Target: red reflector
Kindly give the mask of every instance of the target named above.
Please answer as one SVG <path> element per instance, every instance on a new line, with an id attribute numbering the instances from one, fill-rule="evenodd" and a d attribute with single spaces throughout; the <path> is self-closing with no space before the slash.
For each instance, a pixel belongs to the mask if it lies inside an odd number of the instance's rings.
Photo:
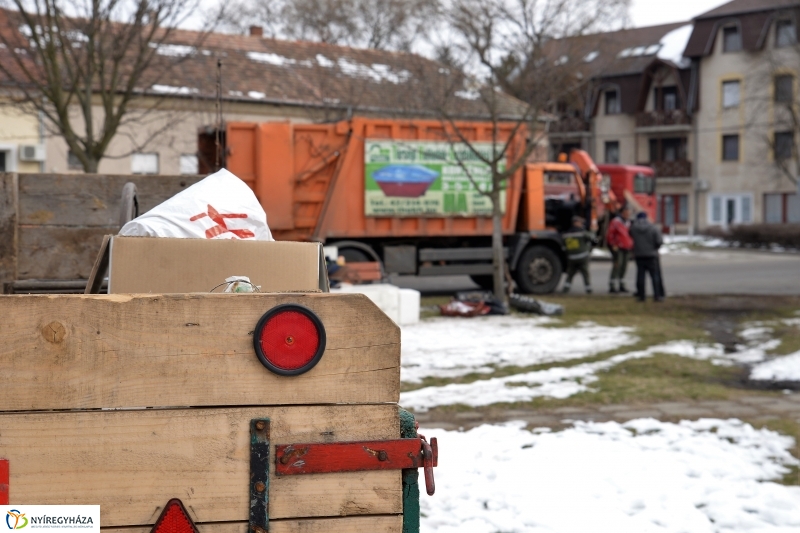
<path id="1" fill-rule="evenodd" d="M 6 459 L 0 459 L 0 505 L 9 505 L 9 461 Z"/>
<path id="2" fill-rule="evenodd" d="M 198 531 L 182 503 L 180 499 L 171 499 L 167 504 L 150 533 L 198 533 Z"/>
<path id="3" fill-rule="evenodd" d="M 315 366 L 324 352 L 326 338 L 324 328 L 320 320 L 313 312 L 302 306 L 291 304 L 276 306 L 259 320 L 254 333 L 254 345 L 256 353 L 262 363 L 270 370 L 281 375 L 296 375 L 306 372 Z"/>

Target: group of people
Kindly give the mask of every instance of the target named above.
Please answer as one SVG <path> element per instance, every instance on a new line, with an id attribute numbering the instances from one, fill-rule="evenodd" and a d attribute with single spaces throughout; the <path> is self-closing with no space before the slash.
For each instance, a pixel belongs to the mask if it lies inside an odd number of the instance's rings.
<path id="1" fill-rule="evenodd" d="M 649 221 L 645 212 L 639 212 L 634 220 L 630 220 L 631 210 L 626 204 L 613 217 L 608 227 L 605 242 L 611 252 L 613 262 L 609 284 L 609 293 L 629 293 L 625 283 L 625 276 L 631 253 L 635 260 L 637 268 L 635 298 L 640 301 L 645 301 L 646 275 L 650 276 L 655 301 L 663 301 L 665 294 L 659 258 L 659 249 L 663 242 L 660 230 Z M 570 292 L 573 278 L 579 271 L 583 277 L 586 293 L 592 293 L 589 265 L 592 247 L 599 241 L 593 233 L 585 229 L 585 218 L 575 215 L 572 229 L 563 235 L 568 258 L 567 276 L 563 288 L 563 292 Z"/>

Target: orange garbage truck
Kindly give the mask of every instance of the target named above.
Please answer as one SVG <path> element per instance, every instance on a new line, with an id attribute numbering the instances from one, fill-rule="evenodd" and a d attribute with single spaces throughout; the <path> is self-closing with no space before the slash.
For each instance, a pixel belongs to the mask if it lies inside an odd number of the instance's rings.
<path id="1" fill-rule="evenodd" d="M 219 163 L 251 185 L 268 216 L 268 222 L 276 240 L 317 241 L 335 246 L 348 262 L 380 261 L 386 274 L 429 276 L 468 275 L 483 287 L 491 285 L 491 201 L 476 188 L 491 187 L 491 170 L 471 149 L 492 151 L 493 128 L 490 122 L 464 122 L 453 125 L 470 146 L 454 141 L 454 130 L 437 120 L 411 120 L 356 118 L 335 123 L 311 124 L 284 122 L 226 123 L 222 132 L 207 128 L 200 131 L 198 142 L 202 172 L 215 170 L 215 149 L 223 153 Z M 561 232 L 570 228 L 572 215 L 585 213 L 592 200 L 577 166 L 566 162 L 524 164 L 511 175 L 501 196 L 504 212 L 502 224 L 508 267 L 522 292 L 538 294 L 552 292 L 559 283 L 566 261 Z M 498 125 L 499 146 L 510 140 L 506 165 L 511 164 L 524 154 L 527 131 L 510 123 Z M 218 132 L 222 140 L 220 148 L 214 143 Z"/>

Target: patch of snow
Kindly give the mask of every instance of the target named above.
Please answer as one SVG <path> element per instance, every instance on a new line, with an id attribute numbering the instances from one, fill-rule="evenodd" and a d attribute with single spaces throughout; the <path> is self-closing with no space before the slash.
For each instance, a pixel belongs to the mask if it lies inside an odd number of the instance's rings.
<path id="1" fill-rule="evenodd" d="M 800 530 L 800 487 L 786 486 L 771 482 L 788 472 L 787 466 L 799 464 L 789 452 L 795 440 L 766 429 L 757 429 L 736 419 L 685 421 L 676 424 L 641 418 L 623 424 L 582 422 L 562 431 L 525 431 L 523 421 L 498 426 L 484 425 L 466 432 L 424 429 L 424 435 L 437 437 L 442 451 L 436 474 L 437 491 L 435 497 L 421 497 L 422 533 L 523 533 L 564 533 L 598 531 L 628 533 L 731 532 L 735 531 L 784 532 Z"/>
<path id="2" fill-rule="evenodd" d="M 201 51 L 202 55 L 207 56 L 211 56 L 212 54 L 213 53 L 209 50 L 204 49 L 204 50 Z"/>
<path id="3" fill-rule="evenodd" d="M 367 79 L 370 79 L 378 83 L 385 81 L 396 84 L 402 83 L 406 81 L 410 78 L 410 72 L 403 70 L 394 73 L 388 65 L 381 64 L 365 65 L 342 57 L 338 59 L 337 64 L 339 68 L 345 75 Z"/>
<path id="4" fill-rule="evenodd" d="M 672 254 L 676 253 L 685 254 L 693 252 L 693 248 L 725 248 L 729 246 L 725 240 L 706 236 L 668 235 L 663 236 L 664 244 L 660 250 L 661 254 Z"/>
<path id="5" fill-rule="evenodd" d="M 284 66 L 296 64 L 296 60 L 272 53 L 254 52 L 248 52 L 247 57 L 252 60 L 261 63 L 269 64 L 277 66 Z"/>
<path id="6" fill-rule="evenodd" d="M 569 56 L 563 55 L 554 61 L 554 65 L 559 66 L 566 64 L 569 60 Z"/>
<path id="7" fill-rule="evenodd" d="M 618 58 L 626 58 L 631 56 L 632 48 L 625 48 L 627 49 L 623 49 L 618 55 Z"/>
<path id="8" fill-rule="evenodd" d="M 151 86 L 151 90 L 158 93 L 178 95 L 185 95 L 196 94 L 200 91 L 197 88 L 181 87 L 170 86 L 170 85 L 155 84 Z"/>
<path id="9" fill-rule="evenodd" d="M 457 384 L 453 383 L 438 387 L 427 387 L 401 393 L 400 404 L 418 412 L 424 412 L 433 407 L 447 405 L 461 404 L 475 407 L 501 403 L 524 402 L 539 397 L 564 398 L 589 390 L 588 384 L 597 381 L 597 373 L 629 360 L 644 358 L 659 354 L 675 355 L 699 359 L 709 359 L 723 356 L 723 348 L 718 345 L 711 346 L 699 345 L 689 341 L 673 341 L 645 349 L 617 355 L 601 361 L 581 364 L 569 367 L 558 367 L 503 377 L 480 380 L 471 383 Z"/>
<path id="10" fill-rule="evenodd" d="M 656 55 L 659 50 L 660 50 L 662 45 L 660 44 L 655 44 L 647 47 L 644 54 L 645 55 L 647 56 Z"/>
<path id="11" fill-rule="evenodd" d="M 599 51 L 593 51 L 584 56 L 583 61 L 586 63 L 590 63 L 596 59 L 599 55 Z"/>
<path id="12" fill-rule="evenodd" d="M 168 44 L 162 44 L 150 43 L 151 48 L 156 48 L 156 53 L 159 55 L 171 57 L 185 57 L 191 55 L 196 54 L 197 50 L 195 47 L 186 45 Z"/>
<path id="13" fill-rule="evenodd" d="M 239 97 L 243 97 L 244 95 L 242 91 L 234 90 L 230 90 L 229 93 L 230 96 Z"/>
<path id="14" fill-rule="evenodd" d="M 267 96 L 264 92 L 254 91 L 250 91 L 247 93 L 248 97 L 255 99 L 263 99 Z"/>
<path id="15" fill-rule="evenodd" d="M 657 55 L 658 58 L 671 61 L 680 67 L 685 68 L 689 66 L 690 60 L 682 56 L 693 30 L 693 24 L 687 24 L 669 32 L 660 40 L 661 48 Z"/>
<path id="16" fill-rule="evenodd" d="M 478 91 L 470 89 L 471 90 L 463 90 L 455 91 L 454 95 L 462 99 L 471 100 L 476 100 L 481 97 Z"/>
<path id="17" fill-rule="evenodd" d="M 771 381 L 800 381 L 800 351 L 792 354 L 776 358 L 769 361 L 758 364 L 753 367 L 750 374 L 750 379 L 754 380 Z"/>
<path id="18" fill-rule="evenodd" d="M 646 46 L 636 46 L 638 47 L 634 47 L 631 51 L 631 56 L 640 56 L 644 55 L 647 48 Z"/>
<path id="19" fill-rule="evenodd" d="M 533 318 L 514 316 L 488 316 L 468 319 L 436 318 L 403 327 L 401 380 L 408 383 L 417 383 L 426 377 L 449 377 L 462 376 L 473 372 L 484 373 L 493 371 L 491 367 L 526 366 L 585 358 L 638 342 L 631 328 L 602 326 L 589 322 L 584 322 L 572 327 L 543 327 L 558 324 L 555 319 L 543 317 Z"/>
<path id="20" fill-rule="evenodd" d="M 317 62 L 320 66 L 328 68 L 332 68 L 335 64 L 334 62 L 324 56 L 320 54 L 317 54 L 316 57 Z"/>

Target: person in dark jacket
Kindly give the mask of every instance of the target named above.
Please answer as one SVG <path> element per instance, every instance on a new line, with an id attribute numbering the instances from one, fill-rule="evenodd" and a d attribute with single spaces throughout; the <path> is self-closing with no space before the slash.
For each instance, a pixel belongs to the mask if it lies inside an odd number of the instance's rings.
<path id="1" fill-rule="evenodd" d="M 637 290 L 635 296 L 640 301 L 644 301 L 646 293 L 645 287 L 646 275 L 648 272 L 651 279 L 655 301 L 661 301 L 665 298 L 662 293 L 662 284 L 660 279 L 659 256 L 659 249 L 663 242 L 660 230 L 648 221 L 646 213 L 640 211 L 630 228 L 630 234 L 634 244 L 633 251 L 637 267 Z"/>
<path id="2" fill-rule="evenodd" d="M 590 256 L 592 245 L 596 243 L 596 238 L 592 233 L 586 230 L 584 226 L 585 220 L 579 216 L 575 216 L 572 221 L 574 226 L 569 231 L 563 235 L 568 259 L 567 277 L 562 289 L 564 293 L 570 292 L 572 280 L 577 271 L 581 273 L 583 278 L 586 294 L 592 293 L 591 281 L 589 269 Z"/>
<path id="3" fill-rule="evenodd" d="M 606 242 L 612 254 L 612 268 L 609 283 L 609 293 L 615 293 L 619 292 L 624 293 L 628 293 L 625 283 L 625 276 L 629 259 L 629 255 L 633 247 L 633 242 L 629 234 L 628 221 L 630 214 L 630 208 L 625 205 L 611 221 L 606 236 Z"/>

